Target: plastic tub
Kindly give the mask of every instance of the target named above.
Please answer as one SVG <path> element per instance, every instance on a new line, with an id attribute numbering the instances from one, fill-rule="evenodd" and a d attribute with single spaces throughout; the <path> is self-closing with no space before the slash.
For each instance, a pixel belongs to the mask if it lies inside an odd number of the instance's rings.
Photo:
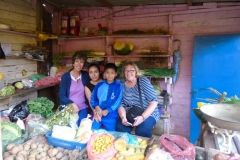
<path id="1" fill-rule="evenodd" d="M 53 146 L 59 147 L 71 150 L 77 149 L 82 150 L 86 147 L 87 143 L 81 143 L 70 141 L 63 140 L 51 137 L 52 133 L 53 132 L 48 132 L 46 135 L 46 136 L 48 139 L 49 144 Z"/>

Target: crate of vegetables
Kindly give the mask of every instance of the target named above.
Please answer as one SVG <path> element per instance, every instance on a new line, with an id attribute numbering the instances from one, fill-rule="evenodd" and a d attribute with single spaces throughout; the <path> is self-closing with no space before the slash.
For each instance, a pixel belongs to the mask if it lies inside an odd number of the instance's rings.
<path id="1" fill-rule="evenodd" d="M 48 132 L 46 135 L 46 136 L 48 139 L 48 141 L 50 145 L 59 147 L 71 150 L 78 149 L 78 150 L 82 150 L 86 147 L 87 143 L 82 143 L 70 141 L 60 139 L 52 137 L 52 132 Z"/>

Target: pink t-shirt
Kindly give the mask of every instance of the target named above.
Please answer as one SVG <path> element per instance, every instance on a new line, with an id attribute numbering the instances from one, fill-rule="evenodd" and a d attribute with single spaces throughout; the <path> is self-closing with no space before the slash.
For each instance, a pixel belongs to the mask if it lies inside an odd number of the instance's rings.
<path id="1" fill-rule="evenodd" d="M 77 104 L 77 105 L 80 110 L 83 109 L 87 108 L 88 107 L 85 102 L 85 97 L 84 86 L 81 80 L 76 81 L 72 80 L 71 79 L 70 93 L 69 97 L 73 102 Z"/>

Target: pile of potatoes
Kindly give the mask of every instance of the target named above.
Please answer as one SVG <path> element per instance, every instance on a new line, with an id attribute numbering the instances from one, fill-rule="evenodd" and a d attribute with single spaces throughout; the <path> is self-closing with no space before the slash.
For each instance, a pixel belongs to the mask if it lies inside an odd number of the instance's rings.
<path id="1" fill-rule="evenodd" d="M 6 160 L 76 160 L 80 158 L 78 157 L 81 157 L 80 151 L 77 149 L 73 150 L 69 150 L 58 147 L 54 147 L 47 144 L 35 143 L 26 142 L 25 144 L 21 145 L 8 144 L 6 148 L 7 150 L 8 151 L 3 154 L 3 159 Z"/>

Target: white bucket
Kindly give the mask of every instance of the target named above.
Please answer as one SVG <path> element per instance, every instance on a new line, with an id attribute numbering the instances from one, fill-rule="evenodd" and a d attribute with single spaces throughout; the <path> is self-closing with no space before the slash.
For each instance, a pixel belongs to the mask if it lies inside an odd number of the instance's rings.
<path id="1" fill-rule="evenodd" d="M 50 75 L 51 77 L 55 77 L 57 69 L 57 67 L 51 67 L 50 70 Z"/>

